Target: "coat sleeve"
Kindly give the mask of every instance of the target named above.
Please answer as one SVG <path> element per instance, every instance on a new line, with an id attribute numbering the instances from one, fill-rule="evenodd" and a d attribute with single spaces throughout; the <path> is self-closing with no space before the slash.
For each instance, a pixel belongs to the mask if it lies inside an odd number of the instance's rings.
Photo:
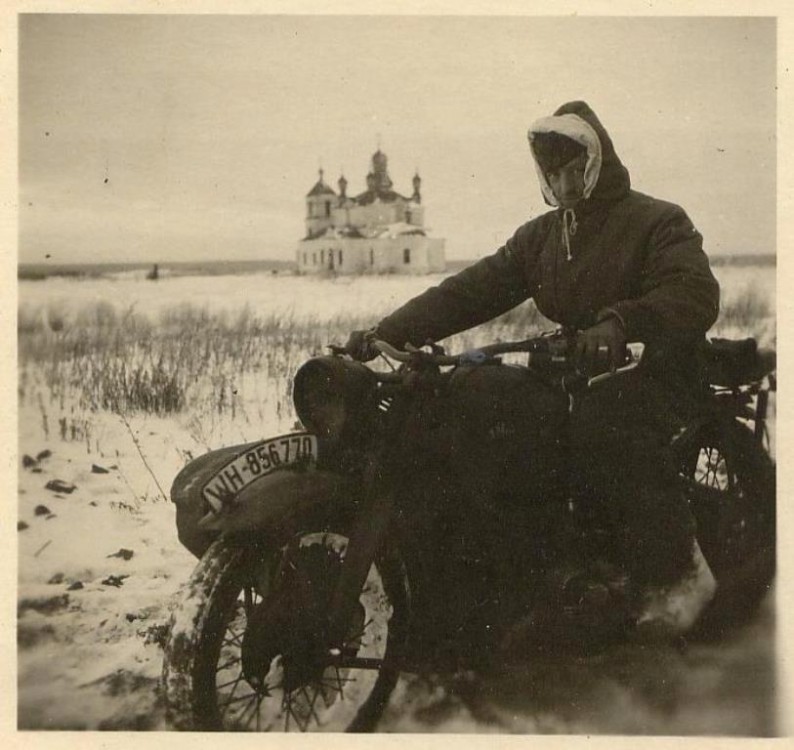
<path id="1" fill-rule="evenodd" d="M 534 264 L 528 260 L 538 243 L 534 241 L 537 231 L 530 222 L 519 229 L 507 243 L 492 255 L 483 259 L 409 301 L 380 322 L 376 334 L 395 346 L 402 347 L 407 342 L 419 347 L 429 341 L 437 341 L 485 322 L 505 312 L 534 294 Z"/>
<path id="2" fill-rule="evenodd" d="M 619 301 L 608 309 L 615 312 L 623 322 L 629 340 L 648 342 L 660 340 L 689 340 L 702 337 L 716 320 L 719 310 L 719 286 L 711 271 L 707 257 L 702 248 L 702 237 L 681 208 L 670 204 L 652 230 L 643 266 L 639 296 L 633 299 Z"/>

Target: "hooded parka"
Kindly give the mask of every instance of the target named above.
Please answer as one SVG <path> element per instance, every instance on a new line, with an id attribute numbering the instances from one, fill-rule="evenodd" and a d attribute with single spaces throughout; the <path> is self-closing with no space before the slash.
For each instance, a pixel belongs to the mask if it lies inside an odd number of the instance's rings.
<path id="1" fill-rule="evenodd" d="M 694 525 L 680 488 L 671 442 L 699 409 L 692 386 L 698 386 L 698 349 L 718 314 L 719 288 L 702 248 L 702 239 L 682 208 L 631 189 L 629 173 L 616 154 L 612 141 L 593 111 L 583 102 L 571 102 L 531 126 L 528 135 L 545 201 L 554 209 L 522 225 L 498 252 L 478 262 L 418 296 L 381 321 L 375 334 L 397 346 L 435 341 L 485 322 L 531 297 L 543 315 L 569 328 L 584 329 L 612 315 L 620 321 L 628 340 L 646 344 L 642 366 L 628 375 L 609 380 L 576 399 L 569 421 L 571 480 L 607 499 L 616 522 L 616 538 L 631 576 L 642 586 L 666 585 L 679 579 L 692 564 Z M 538 134 L 552 132 L 566 136 L 587 149 L 583 197 L 571 208 L 559 207 L 532 144 Z"/>
<path id="2" fill-rule="evenodd" d="M 541 313 L 558 324 L 581 330 L 608 316 L 615 315 L 623 325 L 628 340 L 646 343 L 646 360 L 655 371 L 684 374 L 695 359 L 692 354 L 718 315 L 719 289 L 702 248 L 702 237 L 679 206 L 631 190 L 630 175 L 616 153 L 611 139 L 591 108 L 580 100 L 561 106 L 552 116 L 536 121 L 529 130 L 530 149 L 537 133 L 558 132 L 587 147 L 584 196 L 572 210 L 559 207 L 541 166 L 535 161 L 544 200 L 555 209 L 524 223 L 496 253 L 478 262 L 405 304 L 378 324 L 377 335 L 398 346 L 437 341 L 493 318 L 532 297 Z"/>

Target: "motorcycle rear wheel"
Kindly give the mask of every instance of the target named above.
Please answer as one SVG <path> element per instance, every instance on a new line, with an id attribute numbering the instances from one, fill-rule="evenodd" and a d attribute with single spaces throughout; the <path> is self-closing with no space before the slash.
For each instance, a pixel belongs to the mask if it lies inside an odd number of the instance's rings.
<path id="1" fill-rule="evenodd" d="M 698 542 L 719 586 L 714 600 L 702 618 L 699 629 L 702 634 L 719 636 L 733 625 L 747 620 L 770 590 L 776 566 L 776 479 L 774 462 L 747 427 L 735 421 L 714 421 L 703 425 L 682 437 L 675 446 L 690 508 L 696 521 Z"/>
<path id="2" fill-rule="evenodd" d="M 234 546 L 221 540 L 211 545 L 181 593 L 181 600 L 172 617 L 169 640 L 166 645 L 163 678 L 168 728 L 192 731 L 372 731 L 385 708 L 400 672 L 396 660 L 405 645 L 409 607 L 409 592 L 403 564 L 393 555 L 380 555 L 371 568 L 359 601 L 362 613 L 343 646 L 344 661 L 310 668 L 312 676 L 291 685 L 287 674 L 289 657 L 275 656 L 261 684 L 251 684 L 243 673 L 241 653 L 246 624 L 256 607 L 269 607 L 271 601 L 284 602 L 276 594 L 278 573 L 289 553 L 288 565 L 307 568 L 309 577 L 334 581 L 348 538 L 343 528 L 332 531 L 319 525 L 266 548 Z M 295 606 L 281 618 L 286 625 L 272 635 L 276 643 L 284 631 L 302 627 L 301 619 L 316 602 L 288 600 Z"/>

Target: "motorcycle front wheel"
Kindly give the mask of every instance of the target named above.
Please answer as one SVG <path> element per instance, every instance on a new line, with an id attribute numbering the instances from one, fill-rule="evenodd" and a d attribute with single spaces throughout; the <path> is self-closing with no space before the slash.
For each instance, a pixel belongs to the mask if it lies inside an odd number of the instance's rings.
<path id="1" fill-rule="evenodd" d="M 399 676 L 398 658 L 406 642 L 410 600 L 405 568 L 394 553 L 382 554 L 373 562 L 342 648 L 324 652 L 307 647 L 326 607 L 349 541 L 345 529 L 317 525 L 266 546 L 235 546 L 220 539 L 209 548 L 184 588 L 172 617 L 162 676 L 168 728 L 192 731 L 372 731 L 386 706 Z M 266 667 L 253 678 L 243 667 L 243 646 L 253 621 L 264 618 L 267 624 L 257 630 L 255 648 L 264 649 Z"/>

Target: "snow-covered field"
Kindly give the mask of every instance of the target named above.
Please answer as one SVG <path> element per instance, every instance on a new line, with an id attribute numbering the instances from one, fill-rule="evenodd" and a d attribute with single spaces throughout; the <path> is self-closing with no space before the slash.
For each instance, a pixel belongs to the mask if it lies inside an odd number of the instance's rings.
<path id="1" fill-rule="evenodd" d="M 277 313 L 288 319 L 311 319 L 330 320 L 345 314 L 374 320 L 429 286 L 440 282 L 445 275 L 414 276 L 342 277 L 331 279 L 263 274 L 216 276 L 167 276 L 154 283 L 145 283 L 145 272 L 131 273 L 109 278 L 83 279 L 54 277 L 45 281 L 21 282 L 19 292 L 20 315 L 46 311 L 52 317 L 75 318 L 81 309 L 93 304 L 111 304 L 120 312 L 133 310 L 156 318 L 163 310 L 190 303 L 214 311 L 237 311 L 246 306 L 258 314 Z M 721 284 L 723 308 L 741 295 L 754 292 L 767 303 L 771 312 L 775 309 L 775 270 L 774 266 L 754 267 L 724 265 L 713 268 Z M 763 321 L 764 337 L 775 335 L 767 321 Z"/>
<path id="2" fill-rule="evenodd" d="M 18 724 L 23 729 L 163 729 L 163 715 L 157 692 L 163 641 L 173 596 L 196 562 L 176 541 L 173 507 L 166 499 L 170 482 L 187 459 L 208 449 L 289 430 L 294 420 L 287 398 L 291 364 L 333 340 L 340 342 L 349 325 L 366 325 L 441 277 L 387 277 L 325 280 L 265 274 L 258 275 L 163 278 L 154 283 L 134 275 L 109 279 L 53 279 L 19 283 L 20 363 L 18 495 Z M 688 651 L 624 652 L 571 669 L 546 664 L 476 686 L 480 708 L 475 710 L 447 685 L 404 677 L 381 727 L 384 731 L 697 734 L 762 735 L 774 732 L 775 678 L 772 605 L 769 601 L 754 624 L 725 644 L 693 647 Z M 112 324 L 103 329 L 109 337 L 126 318 L 146 319 L 155 329 L 177 309 L 206 309 L 209 320 L 268 317 L 270 333 L 283 349 L 290 327 L 316 327 L 316 339 L 301 342 L 280 369 L 267 359 L 267 340 L 250 372 L 235 372 L 232 361 L 218 359 L 217 373 L 209 361 L 183 410 L 158 415 L 131 409 L 116 413 L 81 396 L 79 381 L 65 383 L 63 371 L 41 356 L 25 358 L 26 347 L 34 340 L 44 347 L 97 319 L 97 308 Z M 717 268 L 726 307 L 743 298 L 756 317 L 738 316 L 715 329 L 720 336 L 754 335 L 767 345 L 775 345 L 775 268 Z M 147 361 L 140 351 L 128 363 Z M 216 385 L 225 401 L 211 391 Z"/>

